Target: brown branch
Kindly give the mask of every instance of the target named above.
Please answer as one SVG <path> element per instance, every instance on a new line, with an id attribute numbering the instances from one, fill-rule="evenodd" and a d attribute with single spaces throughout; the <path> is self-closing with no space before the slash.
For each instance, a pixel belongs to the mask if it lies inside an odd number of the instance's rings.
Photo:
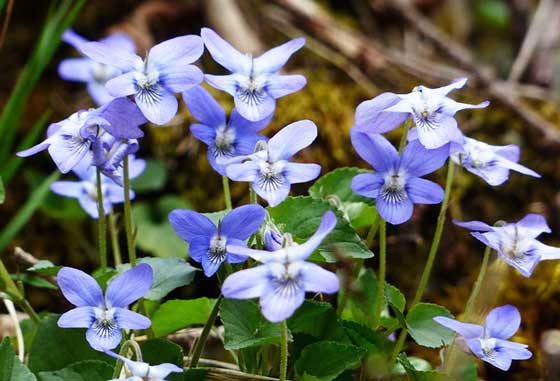
<path id="1" fill-rule="evenodd" d="M 39 262 L 39 260 L 31 254 L 27 252 L 20 247 L 15 247 L 14 252 L 14 256 L 17 263 L 26 268 L 33 266 Z M 58 284 L 55 277 L 50 276 L 42 274 L 36 274 L 55 286 L 58 286 Z"/>

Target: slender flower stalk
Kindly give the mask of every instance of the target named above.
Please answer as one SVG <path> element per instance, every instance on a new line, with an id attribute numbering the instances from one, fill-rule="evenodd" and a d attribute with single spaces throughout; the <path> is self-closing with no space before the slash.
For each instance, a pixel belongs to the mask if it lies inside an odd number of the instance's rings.
<path id="1" fill-rule="evenodd" d="M 126 340 L 119 351 L 119 355 L 123 357 L 127 357 L 128 352 L 131 348 L 134 352 L 136 361 L 142 362 L 143 359 L 141 350 L 138 344 L 135 340 Z M 118 357 L 115 364 L 115 368 L 113 374 L 113 379 L 119 379 L 124 363 L 125 362 Z"/>
<path id="2" fill-rule="evenodd" d="M 114 267 L 118 266 L 122 264 L 122 259 L 118 239 L 118 230 L 116 224 L 116 217 L 112 209 L 108 216 L 108 223 L 111 240 L 112 250 L 114 262 Z"/>
<path id="3" fill-rule="evenodd" d="M 489 261 L 490 255 L 492 251 L 492 247 L 486 247 L 484 252 L 482 264 L 472 292 L 467 302 L 465 311 L 463 319 L 466 321 L 470 321 L 471 320 L 474 309 L 483 282 L 487 272 Z"/>
<path id="4" fill-rule="evenodd" d="M 377 327 L 379 323 L 380 318 L 383 311 L 384 299 L 385 280 L 386 272 L 386 222 L 382 219 L 380 219 L 379 226 L 379 237 L 380 241 L 379 260 L 379 264 L 378 283 L 376 299 L 376 310 L 374 316 L 373 327 Z"/>
<path id="5" fill-rule="evenodd" d="M 125 199 L 124 206 L 125 228 L 126 233 L 128 253 L 130 265 L 134 267 L 136 264 L 136 254 L 134 245 L 134 241 L 132 227 L 131 203 L 130 198 L 130 188 L 129 165 L 129 160 L 128 155 L 123 158 L 124 195 Z"/>
<path id="6" fill-rule="evenodd" d="M 232 202 L 230 190 L 229 180 L 226 176 L 222 176 L 222 181 L 226 210 L 228 210 L 228 211 L 232 209 Z"/>
<path id="7" fill-rule="evenodd" d="M 102 273 L 105 273 L 107 268 L 107 248 L 106 235 L 107 231 L 103 199 L 103 195 L 101 175 L 101 171 L 98 167 L 96 170 L 96 177 L 97 199 L 98 209 L 99 213 L 98 222 L 98 240 L 99 246 L 100 264 Z"/>
<path id="8" fill-rule="evenodd" d="M 206 343 L 209 334 L 214 324 L 218 314 L 220 306 L 223 300 L 223 295 L 220 295 L 216 301 L 210 314 L 209 318 L 206 323 L 201 334 L 198 339 L 193 350 L 190 362 L 189 368 L 196 368 Z"/>
<path id="9" fill-rule="evenodd" d="M 0 260 L 0 291 L 2 291 L 9 295 L 13 300 L 13 302 L 19 305 L 29 316 L 33 322 L 37 325 L 40 323 L 40 318 L 26 299 L 20 290 L 14 282 L 1 259 Z"/>
<path id="10" fill-rule="evenodd" d="M 288 354 L 288 333 L 287 324 L 285 320 L 281 322 L 281 340 L 280 369 L 280 373 L 279 377 L 280 381 L 286 381 L 287 376 Z"/>

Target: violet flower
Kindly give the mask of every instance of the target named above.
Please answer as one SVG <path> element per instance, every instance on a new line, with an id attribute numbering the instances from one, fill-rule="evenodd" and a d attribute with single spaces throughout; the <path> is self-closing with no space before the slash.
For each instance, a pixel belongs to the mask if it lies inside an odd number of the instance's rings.
<path id="1" fill-rule="evenodd" d="M 492 309 L 487 316 L 483 326 L 475 324 L 460 322 L 456 320 L 441 316 L 432 318 L 440 324 L 458 333 L 466 343 L 471 352 L 481 359 L 502 370 L 506 371 L 510 368 L 512 360 L 524 360 L 532 357 L 532 353 L 528 349 L 527 345 L 506 340 L 512 337 L 519 328 L 521 322 L 521 318 L 518 309 L 511 305 L 506 305 Z"/>
<path id="2" fill-rule="evenodd" d="M 272 116 L 257 122 L 252 122 L 242 117 L 234 107 L 227 123 L 225 112 L 216 100 L 201 86 L 196 86 L 182 93 L 184 101 L 191 113 L 200 123 L 191 125 L 190 129 L 193 135 L 208 146 L 208 159 L 213 169 L 222 176 L 226 176 L 226 165 L 216 163 L 236 156 L 252 154 L 258 141 L 267 141 L 267 138 L 257 133 L 269 123 Z"/>
<path id="3" fill-rule="evenodd" d="M 539 178 L 541 177 L 538 173 L 524 166 L 518 164 L 520 157 L 520 151 L 517 145 L 498 146 L 490 145 L 484 142 L 467 137 L 466 136 L 463 144 L 451 144 L 451 159 L 472 173 L 482 178 L 489 184 L 493 186 L 497 186 L 502 184 L 508 179 L 510 169 L 526 175 Z"/>
<path id="4" fill-rule="evenodd" d="M 205 75 L 205 79 L 211 86 L 229 93 L 234 97 L 235 106 L 239 113 L 245 118 L 252 121 L 262 120 L 270 116 L 275 111 L 276 99 L 298 91 L 306 85 L 306 78 L 301 75 L 278 75 L 279 71 L 286 63 L 293 53 L 302 48 L 305 43 L 305 38 L 294 39 L 274 48 L 255 58 L 250 54 L 242 54 L 212 30 L 208 28 L 202 28 L 201 36 L 207 49 L 214 60 L 233 74 L 227 75 Z"/>
<path id="5" fill-rule="evenodd" d="M 97 109 L 81 110 L 64 120 L 50 125 L 47 131 L 47 139 L 40 143 L 26 150 L 16 153 L 21 157 L 28 157 L 46 149 L 57 166 L 62 173 L 67 173 L 71 170 L 87 155 L 96 139 L 104 133 L 108 133 L 117 139 L 135 139 L 143 136 L 143 132 L 137 127 L 147 121 L 134 103 L 126 98 L 118 98 Z"/>
<path id="6" fill-rule="evenodd" d="M 315 264 L 305 261 L 315 250 L 336 225 L 337 221 L 333 212 L 329 211 L 323 215 L 319 229 L 304 243 L 300 245 L 293 243 L 289 235 L 285 236 L 285 247 L 273 252 L 249 249 L 248 247 L 228 245 L 226 250 L 237 255 L 250 257 L 262 263 L 262 265 L 233 273 L 223 283 L 222 292 L 225 298 L 242 299 L 259 298 L 262 311 L 265 318 L 272 322 L 281 322 L 290 317 L 304 301 L 306 292 L 331 294 L 337 292 L 339 288 L 339 281 L 336 275 Z"/>
<path id="7" fill-rule="evenodd" d="M 172 373 L 181 373 L 185 370 L 173 364 L 168 363 L 152 366 L 147 363 L 138 361 L 134 361 L 110 351 L 106 351 L 105 353 L 114 358 L 121 360 L 127 367 L 132 375 L 123 381 L 167 381 L 165 378 Z M 112 381 L 118 381 L 123 379 L 113 379 Z"/>
<path id="8" fill-rule="evenodd" d="M 121 70 L 112 66 L 98 63 L 85 56 L 80 58 L 71 58 L 61 61 L 58 68 L 58 72 L 61 78 L 65 80 L 85 83 L 89 94 L 97 105 L 102 105 L 107 103 L 114 99 L 107 91 L 104 84 L 109 80 L 121 74 Z M 135 49 L 135 45 L 129 36 L 123 33 L 116 33 L 98 41 L 116 50 L 121 50 L 134 53 Z M 67 29 L 62 36 L 62 40 L 71 45 L 79 51 L 81 46 L 86 43 L 91 42 L 76 34 L 73 30 Z"/>
<path id="9" fill-rule="evenodd" d="M 288 161 L 294 154 L 310 145 L 315 139 L 317 135 L 317 128 L 314 123 L 308 120 L 301 120 L 293 123 L 285 127 L 269 140 L 268 144 L 264 143 L 260 150 L 251 155 L 238 157 L 225 162 L 227 166 L 226 173 L 229 178 L 235 181 L 253 182 L 252 188 L 258 195 L 267 201 L 270 206 L 276 206 L 287 198 L 292 184 L 311 181 L 319 176 L 321 168 L 318 164 L 294 163 Z"/>
<path id="10" fill-rule="evenodd" d="M 224 216 L 217 226 L 207 217 L 202 214 L 189 210 L 174 210 L 169 215 L 169 220 L 176 234 L 184 240 L 189 243 L 189 255 L 195 261 L 201 263 L 204 270 L 204 274 L 208 277 L 212 276 L 226 259 L 228 263 L 240 263 L 246 261 L 246 257 L 236 255 L 227 249 L 227 245 L 246 246 L 245 241 L 261 227 L 265 217 L 265 211 L 259 204 L 250 204 L 234 209 Z"/>
<path id="11" fill-rule="evenodd" d="M 91 158 L 87 157 L 74 167 L 73 171 L 80 179 L 80 181 L 56 181 L 50 186 L 51 191 L 59 195 L 77 199 L 86 213 L 95 219 L 99 218 L 96 169 L 92 164 Z M 122 187 L 116 184 L 113 180 L 103 174 L 101 177 L 101 187 L 103 198 L 104 213 L 109 214 L 114 204 L 119 204 L 124 202 L 124 191 Z M 145 161 L 141 159 L 135 159 L 133 155 L 129 157 L 129 172 L 130 178 L 134 178 L 140 175 L 143 171 L 145 167 Z M 130 189 L 130 198 L 134 200 L 135 194 Z M 121 167 L 119 176 L 123 176 Z"/>
<path id="12" fill-rule="evenodd" d="M 58 284 L 65 298 L 73 304 L 75 308 L 63 314 L 58 321 L 58 326 L 62 328 L 87 328 L 86 339 L 94 350 L 103 351 L 113 349 L 120 344 L 122 337 L 121 329 L 147 329 L 151 324 L 150 320 L 144 316 L 129 310 L 126 307 L 142 297 L 149 291 L 153 280 L 153 269 L 147 264 L 139 264 L 139 265 L 117 276 L 110 281 L 104 296 L 101 288 L 95 279 L 80 270 L 64 266 L 58 273 L 57 278 Z"/>
<path id="13" fill-rule="evenodd" d="M 417 141 L 410 142 L 405 148 L 402 157 L 386 138 L 378 134 L 366 133 L 353 129 L 351 133 L 352 144 L 360 156 L 372 166 L 377 172 L 371 173 L 359 174 L 352 179 L 351 187 L 354 192 L 365 197 L 376 199 L 376 206 L 379 213 L 384 220 L 395 225 L 404 223 L 411 218 L 415 204 L 436 204 L 441 202 L 445 196 L 443 190 L 438 184 L 420 177 L 439 169 L 445 162 L 448 156 L 449 147 L 445 146 L 437 149 L 427 150 Z"/>
<path id="14" fill-rule="evenodd" d="M 463 136 L 457 125 L 457 121 L 453 118 L 456 112 L 464 109 L 481 108 L 488 107 L 489 101 L 474 105 L 457 102 L 447 96 L 451 91 L 462 88 L 466 84 L 467 78 L 460 78 L 446 86 L 433 89 L 422 86 L 416 86 L 410 94 L 383 93 L 372 99 L 361 103 L 356 110 L 354 127 L 362 132 L 375 133 L 385 133 L 396 128 L 411 116 L 416 126 L 409 133 L 410 138 L 417 135 L 423 146 L 429 149 L 435 149 L 443 146 L 450 142 L 463 143 Z"/>
<path id="15" fill-rule="evenodd" d="M 174 94 L 188 89 L 194 85 L 200 84 L 203 79 L 203 73 L 195 66 L 190 64 L 202 55 L 204 47 L 200 36 L 188 35 L 171 39 L 160 43 L 152 47 L 147 54 L 144 60 L 139 56 L 123 49 L 118 49 L 99 42 L 90 42 L 80 46 L 81 51 L 96 62 L 116 67 L 124 73 L 106 82 L 106 87 L 111 96 L 120 97 L 134 95 L 136 103 L 142 112 L 150 122 L 160 125 L 167 123 L 177 114 L 178 104 Z"/>
<path id="16" fill-rule="evenodd" d="M 499 258 L 516 269 L 525 277 L 530 277 L 533 271 L 539 262 L 543 260 L 555 260 L 560 259 L 560 248 L 549 246 L 539 242 L 536 238 L 543 233 L 550 233 L 551 231 L 543 216 L 536 214 L 528 214 L 518 222 L 514 223 L 508 223 L 502 226 L 491 226 L 479 221 L 462 222 L 454 220 L 454 224 L 468 229 L 474 231 L 470 234 L 496 251 Z"/>

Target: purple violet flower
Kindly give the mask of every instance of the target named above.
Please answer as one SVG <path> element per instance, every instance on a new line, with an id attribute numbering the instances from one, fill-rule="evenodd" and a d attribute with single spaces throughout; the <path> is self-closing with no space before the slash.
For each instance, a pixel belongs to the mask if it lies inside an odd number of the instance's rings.
<path id="1" fill-rule="evenodd" d="M 315 139 L 317 135 L 317 128 L 314 123 L 308 120 L 301 120 L 293 123 L 285 127 L 269 140 L 268 144 L 264 143 L 260 150 L 251 155 L 238 157 L 223 163 L 227 165 L 226 173 L 229 178 L 235 181 L 253 182 L 252 188 L 257 194 L 268 202 L 270 206 L 276 206 L 287 198 L 292 184 L 311 181 L 319 176 L 321 168 L 319 164 L 299 163 L 293 163 L 288 161 L 294 154 L 310 145 Z"/>
<path id="2" fill-rule="evenodd" d="M 71 58 L 61 61 L 58 68 L 58 72 L 61 78 L 65 80 L 86 83 L 88 92 L 96 104 L 101 105 L 106 104 L 115 98 L 106 91 L 105 84 L 108 80 L 121 74 L 121 70 L 112 66 L 98 63 L 86 57 L 80 58 Z M 98 41 L 116 50 L 121 50 L 134 53 L 136 48 L 134 43 L 130 37 L 123 33 L 116 33 Z M 81 45 L 90 42 L 77 34 L 72 30 L 67 29 L 62 36 L 62 40 L 80 51 Z"/>
<path id="3" fill-rule="evenodd" d="M 60 288 L 66 299 L 77 307 L 63 314 L 58 321 L 58 326 L 62 328 L 87 328 L 86 338 L 93 349 L 100 351 L 112 350 L 119 345 L 122 338 L 121 329 L 147 329 L 151 324 L 150 320 L 146 317 L 135 312 L 128 310 L 127 306 L 144 296 L 150 289 L 153 279 L 153 269 L 147 264 L 139 264 L 139 265 L 117 276 L 110 281 L 104 296 L 101 288 L 94 278 L 80 270 L 68 267 L 64 267 L 58 272 L 57 279 Z"/>
<path id="4" fill-rule="evenodd" d="M 152 47 L 144 60 L 139 56 L 124 49 L 120 49 L 98 42 L 90 42 L 80 46 L 81 51 L 96 62 L 116 67 L 124 73 L 106 82 L 106 87 L 111 96 L 120 97 L 134 95 L 136 103 L 142 112 L 150 122 L 160 125 L 167 123 L 177 114 L 178 104 L 175 93 L 184 91 L 202 82 L 203 74 L 200 69 L 191 64 L 202 55 L 204 48 L 201 38 L 192 34 L 171 39 L 160 43 Z"/>
<path id="5" fill-rule="evenodd" d="M 227 245 L 246 246 L 245 241 L 261 227 L 265 217 L 265 210 L 259 204 L 250 204 L 234 209 L 224 216 L 217 226 L 207 217 L 202 214 L 189 210 L 174 210 L 169 215 L 169 220 L 176 234 L 184 240 L 189 243 L 189 255 L 195 261 L 201 263 L 206 277 L 211 277 L 225 260 L 229 263 L 241 263 L 246 261 L 246 257 L 236 255 L 227 249 Z"/>
<path id="6" fill-rule="evenodd" d="M 443 146 L 450 142 L 463 143 L 463 136 L 457 125 L 457 121 L 453 118 L 456 112 L 464 109 L 481 108 L 488 107 L 489 101 L 474 105 L 457 102 L 447 96 L 451 91 L 462 88 L 467 83 L 467 78 L 460 78 L 446 86 L 434 89 L 421 86 L 416 86 L 410 94 L 383 93 L 373 99 L 363 102 L 357 107 L 354 127 L 362 132 L 375 133 L 385 133 L 396 128 L 412 115 L 416 128 L 411 129 L 409 136 L 417 135 L 423 146 L 429 149 L 435 149 Z"/>
<path id="7" fill-rule="evenodd" d="M 233 96 L 236 108 L 243 117 L 252 121 L 258 121 L 266 118 L 275 112 L 276 99 L 298 91 L 306 85 L 306 78 L 301 75 L 278 75 L 279 70 L 285 65 L 289 58 L 305 44 L 305 38 L 296 38 L 270 50 L 255 58 L 250 54 L 242 54 L 212 30 L 208 28 L 202 28 L 201 36 L 207 49 L 214 60 L 233 74 L 227 75 L 205 75 L 205 79 L 211 86 L 227 92 Z"/>
<path id="8" fill-rule="evenodd" d="M 470 234 L 496 251 L 499 258 L 503 260 L 508 264 L 516 269 L 525 277 L 530 277 L 533 271 L 539 262 L 543 260 L 555 260 L 560 259 L 560 248 L 549 246 L 539 242 L 536 238 L 543 233 L 550 233 L 551 231 L 543 216 L 536 214 L 528 214 L 518 222 L 514 223 L 508 223 L 502 226 L 491 226 L 479 221 L 462 222 L 454 220 L 454 224 L 474 231 Z"/>
<path id="9" fill-rule="evenodd" d="M 435 321 L 449 329 L 454 331 L 460 335 L 470 350 L 479 358 L 502 370 L 506 371 L 510 368 L 512 360 L 523 360 L 531 358 L 532 354 L 528 349 L 527 345 L 506 340 L 512 337 L 519 328 L 521 321 L 521 317 L 517 308 L 511 305 L 506 305 L 492 309 L 485 319 L 484 326 L 470 323 L 465 323 L 442 316 L 434 317 Z"/>
<path id="10" fill-rule="evenodd" d="M 250 257 L 264 264 L 234 273 L 223 282 L 222 293 L 226 298 L 243 299 L 260 298 L 260 304 L 264 317 L 271 322 L 281 322 L 290 317 L 304 301 L 306 292 L 331 294 L 337 292 L 339 288 L 339 281 L 336 275 L 315 264 L 305 261 L 315 250 L 336 225 L 337 221 L 333 212 L 329 211 L 323 215 L 319 229 L 304 243 L 300 245 L 294 243 L 289 235 L 285 235 L 285 247 L 273 252 L 249 249 L 248 247 L 228 245 L 226 250 L 237 255 Z"/>
<path id="11" fill-rule="evenodd" d="M 47 131 L 47 139 L 40 143 L 26 150 L 16 153 L 21 157 L 27 157 L 47 149 L 58 168 L 62 173 L 67 173 L 71 170 L 87 155 L 96 139 L 107 132 L 117 139 L 135 139 L 143 136 L 143 131 L 137 127 L 147 121 L 134 103 L 126 98 L 118 98 L 99 108 L 79 111 L 64 120 L 50 125 Z"/>
<path id="12" fill-rule="evenodd" d="M 106 351 L 105 353 L 112 357 L 119 359 L 125 363 L 132 376 L 123 380 L 126 381 L 141 381 L 145 380 L 150 381 L 165 381 L 167 376 L 172 373 L 181 373 L 185 370 L 173 364 L 165 363 L 151 367 L 149 364 L 144 362 L 134 361 L 110 351 Z M 123 379 L 113 379 L 112 381 L 118 381 Z"/>
<path id="13" fill-rule="evenodd" d="M 365 197 L 376 199 L 376 206 L 379 213 L 384 220 L 395 225 L 404 223 L 411 218 L 415 204 L 436 204 L 441 202 L 445 196 L 443 190 L 438 184 L 420 177 L 435 171 L 443 165 L 448 157 L 449 147 L 445 146 L 437 149 L 427 150 L 417 141 L 410 142 L 405 148 L 401 157 L 388 140 L 379 134 L 365 133 L 352 128 L 351 135 L 352 143 L 359 155 L 375 169 L 375 173 L 360 174 L 354 177 L 351 184 L 352 190 L 356 193 Z"/>
<path id="14" fill-rule="evenodd" d="M 95 219 L 99 218 L 97 188 L 96 168 L 92 164 L 91 158 L 86 156 L 78 165 L 74 167 L 73 171 L 80 179 L 80 181 L 58 181 L 51 184 L 50 190 L 59 195 L 77 199 L 85 212 Z M 103 205 L 105 214 L 108 214 L 112 209 L 113 204 L 124 203 L 124 191 L 122 187 L 116 184 L 113 180 L 103 174 L 101 177 L 101 187 L 103 195 Z M 141 174 L 145 167 L 145 161 L 141 159 L 135 159 L 132 154 L 129 159 L 129 174 L 131 178 L 135 178 Z M 135 195 L 131 189 L 129 198 L 134 199 Z M 122 177 L 122 169 L 121 167 L 119 176 Z"/>
<path id="15" fill-rule="evenodd" d="M 497 186 L 502 184 L 508 179 L 510 169 L 526 175 L 540 178 L 541 176 L 534 171 L 522 165 L 518 164 L 520 157 L 520 151 L 517 145 L 498 146 L 490 145 L 484 142 L 467 137 L 466 136 L 463 144 L 451 144 L 451 159 L 456 163 L 462 166 L 470 172 L 482 178 L 489 184 L 493 186 Z"/>
<path id="16" fill-rule="evenodd" d="M 257 133 L 269 123 L 273 115 L 257 122 L 252 122 L 242 117 L 234 107 L 232 111 L 228 122 L 226 122 L 226 115 L 224 110 L 214 98 L 201 86 L 196 86 L 182 93 L 184 101 L 191 113 L 201 124 L 191 124 L 190 129 L 193 135 L 208 146 L 208 159 L 213 169 L 222 176 L 226 176 L 226 165 L 216 163 L 236 156 L 252 154 L 255 150 L 256 144 L 260 141 L 267 141 L 267 138 Z"/>
<path id="17" fill-rule="evenodd" d="M 276 251 L 282 249 L 283 240 L 283 236 L 276 224 L 271 220 L 270 216 L 267 215 L 262 230 L 263 242 L 265 250 L 270 251 Z"/>

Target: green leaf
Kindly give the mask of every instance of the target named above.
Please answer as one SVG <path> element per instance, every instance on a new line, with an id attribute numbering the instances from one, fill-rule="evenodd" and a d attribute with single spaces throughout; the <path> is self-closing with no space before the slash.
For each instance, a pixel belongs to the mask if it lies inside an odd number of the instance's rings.
<path id="1" fill-rule="evenodd" d="M 146 263 L 150 265 L 154 272 L 154 276 L 152 286 L 148 293 L 144 297 L 145 299 L 154 300 L 159 300 L 175 289 L 190 284 L 194 278 L 197 269 L 193 267 L 184 260 L 179 258 L 152 258 L 147 257 L 138 261 L 141 263 Z"/>
<path id="2" fill-rule="evenodd" d="M 153 339 L 145 342 L 140 345 L 143 356 L 143 361 L 153 365 L 158 365 L 164 363 L 171 363 L 183 368 L 183 353 L 182 348 L 178 345 L 169 341 L 161 339 Z M 184 374 L 171 373 L 171 374 L 165 378 L 170 381 L 180 381 L 184 380 Z"/>
<path id="3" fill-rule="evenodd" d="M 299 375 L 311 375 L 322 381 L 332 380 L 346 370 L 355 368 L 359 365 L 366 352 L 365 350 L 357 346 L 330 341 L 320 341 L 307 346 L 303 350 L 295 365 L 295 369 Z"/>
<path id="4" fill-rule="evenodd" d="M 83 361 L 77 362 L 63 369 L 54 371 L 44 372 L 39 372 L 38 377 L 39 381 L 94 381 L 107 380 L 112 379 L 113 367 L 105 362 L 92 360 Z"/>
<path id="5" fill-rule="evenodd" d="M 275 223 L 285 232 L 291 233 L 295 240 L 301 242 L 306 240 L 316 231 L 325 212 L 334 208 L 326 201 L 317 199 L 307 196 L 301 196 L 297 197 L 289 197 L 279 205 L 268 210 Z M 335 228 L 325 239 L 319 247 L 318 252 L 327 262 L 336 262 L 337 255 L 341 255 L 352 258 L 369 258 L 373 257 L 373 253 L 367 249 L 360 238 L 348 222 L 342 216 L 340 211 L 335 211 L 338 220 Z M 321 260 L 321 257 L 313 256 L 313 259 Z"/>
<path id="6" fill-rule="evenodd" d="M 301 307 L 297 309 L 293 316 L 288 319 L 287 323 L 289 328 L 292 333 L 304 333 L 321 340 L 327 340 L 343 342 L 349 342 L 344 329 L 340 322 L 335 310 L 329 303 L 310 300 L 306 300 Z"/>
<path id="7" fill-rule="evenodd" d="M 35 272 L 38 273 L 51 276 L 56 276 L 61 267 L 54 264 L 51 261 L 47 260 L 39 260 L 36 264 L 28 268 L 27 267 L 27 271 Z"/>
<path id="8" fill-rule="evenodd" d="M 265 320 L 261 313 L 258 304 L 251 300 L 244 300 L 224 299 L 220 307 L 220 314 L 224 327 L 224 346 L 226 350 L 233 350 L 258 346 L 280 342 L 281 334 L 280 324 L 271 323 Z"/>
<path id="9" fill-rule="evenodd" d="M 409 376 L 410 381 L 452 381 L 447 375 L 436 371 L 428 370 L 424 370 L 421 368 L 425 368 L 427 362 L 421 359 L 417 359 L 413 361 L 407 357 L 404 353 L 401 353 L 398 358 L 399 363 L 404 367 L 404 369 Z M 396 367 L 396 371 L 399 371 L 398 367 Z"/>
<path id="10" fill-rule="evenodd" d="M 36 381 L 36 378 L 27 367 L 23 365 L 15 353 L 8 337 L 5 337 L 0 346 L 0 380 L 11 381 Z"/>
<path id="11" fill-rule="evenodd" d="M 26 284 L 34 287 L 46 289 L 51 290 L 58 290 L 58 287 L 44 279 L 38 276 L 30 274 L 11 274 L 11 278 L 15 281 L 19 280 Z"/>
<path id="12" fill-rule="evenodd" d="M 414 340 L 420 345 L 432 348 L 436 348 L 450 344 L 454 336 L 454 332 L 444 327 L 433 320 L 434 317 L 441 316 L 453 318 L 452 314 L 448 310 L 441 306 L 435 304 L 425 303 L 420 303 L 412 307 L 406 318 L 409 333 Z"/>
<path id="13" fill-rule="evenodd" d="M 165 166 L 161 161 L 154 159 L 146 159 L 146 167 L 140 176 L 132 180 L 132 189 L 138 193 L 143 193 L 161 190 L 165 185 L 167 178 L 167 170 Z"/>
<path id="14" fill-rule="evenodd" d="M 5 190 L 4 186 L 1 175 L 0 177 L 0 204 L 3 204 L 5 200 Z"/>
<path id="15" fill-rule="evenodd" d="M 87 342 L 85 338 L 85 329 L 65 329 L 57 327 L 58 315 L 50 315 L 42 319 L 29 352 L 29 356 L 28 367 L 35 373 L 43 371 L 52 371 L 62 369 L 76 362 L 87 360 L 98 360 L 107 363 L 111 366 L 114 365 L 114 360 L 110 357 L 100 352 L 93 350 Z"/>
<path id="16" fill-rule="evenodd" d="M 188 245 L 173 230 L 168 220 L 168 214 L 175 209 L 188 209 L 191 205 L 179 198 L 174 196 L 165 196 L 154 203 L 143 202 L 135 203 L 132 209 L 134 220 L 138 228 L 137 241 L 138 247 L 143 250 L 149 252 L 158 257 L 173 257 L 188 258 Z"/>
<path id="17" fill-rule="evenodd" d="M 168 335 L 184 328 L 197 324 L 205 324 L 209 317 L 214 301 L 204 297 L 202 298 L 187 300 L 171 300 L 164 303 L 156 310 L 152 317 L 152 329 L 155 335 L 159 337 Z"/>
<path id="18" fill-rule="evenodd" d="M 385 283 L 385 290 L 384 288 L 385 295 L 385 299 L 387 303 L 402 313 L 404 310 L 406 305 L 406 301 L 405 297 L 398 288 L 388 283 Z"/>

